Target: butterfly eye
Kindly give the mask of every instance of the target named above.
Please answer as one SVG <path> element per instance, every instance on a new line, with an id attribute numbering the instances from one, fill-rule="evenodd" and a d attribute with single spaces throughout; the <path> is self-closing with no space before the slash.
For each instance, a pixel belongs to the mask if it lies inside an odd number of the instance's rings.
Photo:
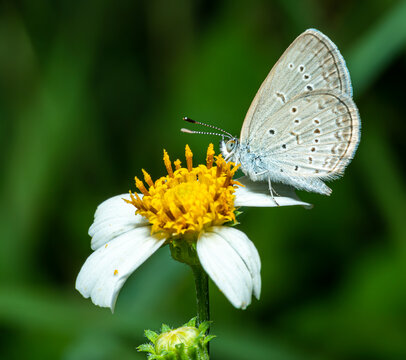
<path id="1" fill-rule="evenodd" d="M 235 145 L 235 141 L 233 140 L 231 140 L 227 142 L 226 147 L 227 151 L 230 152 L 234 149 Z"/>

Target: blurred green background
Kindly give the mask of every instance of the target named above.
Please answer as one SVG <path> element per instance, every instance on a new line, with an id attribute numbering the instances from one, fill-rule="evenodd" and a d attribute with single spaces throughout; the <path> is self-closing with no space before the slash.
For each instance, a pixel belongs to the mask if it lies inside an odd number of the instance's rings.
<path id="1" fill-rule="evenodd" d="M 357 153 L 344 178 L 330 184 L 334 191 L 331 198 L 302 192 L 301 197 L 315 205 L 311 211 L 300 208 L 245 209 L 239 227 L 255 242 L 262 259 L 263 296 L 245 311 L 235 310 L 215 286 L 211 286 L 212 332 L 219 336 L 212 343 L 212 359 L 271 359 L 275 360 L 340 359 L 406 359 L 406 228 L 405 159 L 406 2 L 390 0 L 350 1 L 293 0 L 253 1 L 110 1 L 0 1 L 0 160 L 1 164 L 0 251 L 0 359 L 144 359 L 134 348 L 144 341 L 143 328 L 158 329 L 162 321 L 176 327 L 194 316 L 195 307 L 193 278 L 188 268 L 171 260 L 167 246 L 160 250 L 129 278 L 120 295 L 114 316 L 108 309 L 98 308 L 75 291 L 74 284 L 79 269 L 91 251 L 87 231 L 97 205 L 108 197 L 135 189 L 132 178 L 145 168 L 156 178 L 165 173 L 161 150 L 167 149 L 172 158 L 183 157 L 185 143 L 189 143 L 197 160 L 203 160 L 208 143 L 219 139 L 180 133 L 182 115 L 215 124 L 237 135 L 252 98 L 273 64 L 296 36 L 310 26 L 321 30 L 337 44 L 348 64 L 362 121 L 362 139 Z"/>

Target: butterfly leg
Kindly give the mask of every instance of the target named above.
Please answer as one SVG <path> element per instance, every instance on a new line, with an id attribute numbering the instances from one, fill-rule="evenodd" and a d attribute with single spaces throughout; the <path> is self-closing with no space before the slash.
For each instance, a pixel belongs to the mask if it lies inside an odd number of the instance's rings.
<path id="1" fill-rule="evenodd" d="M 269 189 L 272 199 L 278 207 L 279 206 L 280 206 L 278 202 L 276 200 L 274 196 L 279 195 L 273 190 L 270 177 L 268 175 L 268 181 Z"/>

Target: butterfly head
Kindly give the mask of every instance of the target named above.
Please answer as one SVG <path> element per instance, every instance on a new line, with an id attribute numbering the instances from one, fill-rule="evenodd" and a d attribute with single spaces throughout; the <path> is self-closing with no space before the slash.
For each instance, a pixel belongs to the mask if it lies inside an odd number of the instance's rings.
<path id="1" fill-rule="evenodd" d="M 227 139 L 226 140 L 224 136 L 220 142 L 220 150 L 222 154 L 226 161 L 235 161 L 236 156 L 238 152 L 239 146 L 239 141 L 238 139 L 234 137 Z"/>

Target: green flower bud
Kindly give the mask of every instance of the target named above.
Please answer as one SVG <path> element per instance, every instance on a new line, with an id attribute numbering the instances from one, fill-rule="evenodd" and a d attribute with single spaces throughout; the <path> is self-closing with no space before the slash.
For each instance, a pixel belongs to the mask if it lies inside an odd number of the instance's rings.
<path id="1" fill-rule="evenodd" d="M 156 338 L 155 347 L 155 351 L 158 353 L 162 353 L 165 351 L 169 352 L 172 351 L 176 351 L 176 345 L 183 344 L 187 348 L 195 345 L 195 341 L 199 334 L 199 330 L 195 327 L 184 326 L 179 328 L 163 333 Z"/>
<path id="2" fill-rule="evenodd" d="M 209 326 L 209 322 L 203 322 L 197 329 L 196 325 L 196 319 L 194 318 L 178 329 L 172 329 L 163 323 L 161 330 L 161 334 L 159 334 L 150 330 L 146 330 L 145 334 L 150 341 L 149 344 L 140 345 L 137 349 L 148 353 L 148 360 L 208 360 L 209 358 L 207 346 L 209 341 L 216 337 L 212 335 L 206 335 Z"/>

